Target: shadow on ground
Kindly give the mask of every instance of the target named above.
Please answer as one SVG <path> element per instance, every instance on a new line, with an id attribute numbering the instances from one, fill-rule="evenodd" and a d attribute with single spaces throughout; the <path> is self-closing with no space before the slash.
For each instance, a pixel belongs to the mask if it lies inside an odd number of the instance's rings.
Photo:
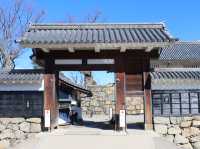
<path id="1" fill-rule="evenodd" d="M 104 130 L 113 130 L 115 129 L 115 125 L 114 124 L 110 124 L 110 123 L 109 121 L 103 122 L 88 121 L 84 121 L 83 124 L 83 126 L 90 128 L 96 128 Z M 128 123 L 127 125 L 127 129 L 134 129 L 143 130 L 144 128 L 144 123 L 137 122 L 139 123 Z"/>

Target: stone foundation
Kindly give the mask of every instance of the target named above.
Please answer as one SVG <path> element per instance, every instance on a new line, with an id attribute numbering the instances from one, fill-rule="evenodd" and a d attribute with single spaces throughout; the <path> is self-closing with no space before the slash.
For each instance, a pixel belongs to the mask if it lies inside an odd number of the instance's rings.
<path id="1" fill-rule="evenodd" d="M 109 84 L 107 85 L 102 86 L 100 85 L 92 85 L 88 86 L 88 88 L 93 94 L 93 96 L 89 98 L 85 99 L 84 99 L 81 101 L 82 113 L 86 115 L 96 114 L 97 115 L 108 115 L 109 113 L 109 109 L 112 108 L 114 112 L 115 108 L 114 90 L 114 86 L 113 84 Z"/>
<path id="2" fill-rule="evenodd" d="M 128 96 L 130 97 L 126 97 L 126 110 L 127 114 L 131 115 L 132 114 L 143 114 L 144 112 L 143 97 L 141 96 Z"/>
<path id="3" fill-rule="evenodd" d="M 37 133 L 41 132 L 41 118 L 26 118 L 28 119 L 22 118 L 0 118 L 0 148 L 6 148 L 22 141 L 23 140 L 28 138 L 36 134 Z"/>
<path id="4" fill-rule="evenodd" d="M 186 149 L 200 149 L 200 116 L 190 116 L 188 117 L 154 117 L 154 130 L 169 141 L 174 143 L 181 148 Z"/>
<path id="5" fill-rule="evenodd" d="M 102 86 L 98 85 L 88 85 L 88 89 L 93 93 L 93 96 L 89 98 L 85 99 L 85 98 L 81 101 L 81 105 L 83 114 L 88 115 L 94 114 L 97 115 L 108 115 L 109 113 L 109 109 L 112 108 L 113 110 L 113 114 L 115 111 L 115 87 L 113 84 L 109 84 L 107 85 Z M 125 100 L 127 114 L 131 115 L 136 114 L 142 114 L 144 113 L 143 98 L 142 96 L 127 96 Z"/>

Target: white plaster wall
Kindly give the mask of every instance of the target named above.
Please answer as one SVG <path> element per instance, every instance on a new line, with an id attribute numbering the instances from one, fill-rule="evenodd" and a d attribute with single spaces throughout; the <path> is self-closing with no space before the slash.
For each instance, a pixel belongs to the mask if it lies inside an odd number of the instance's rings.
<path id="1" fill-rule="evenodd" d="M 43 91 L 44 89 L 44 80 L 40 81 L 42 82 L 34 83 L 29 83 L 31 82 L 27 83 L 22 83 L 18 82 L 14 83 L 0 83 L 0 91 Z"/>
<path id="2" fill-rule="evenodd" d="M 152 90 L 164 90 L 164 89 L 168 90 L 189 89 L 200 89 L 200 80 L 194 79 L 167 79 L 163 80 L 162 79 L 158 80 L 152 80 Z"/>

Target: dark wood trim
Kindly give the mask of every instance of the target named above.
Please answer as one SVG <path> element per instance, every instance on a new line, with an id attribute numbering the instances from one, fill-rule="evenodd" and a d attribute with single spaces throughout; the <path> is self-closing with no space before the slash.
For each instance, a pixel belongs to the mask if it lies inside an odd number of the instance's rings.
<path id="1" fill-rule="evenodd" d="M 55 79 L 55 75 L 53 74 L 45 74 L 44 77 L 44 110 L 50 110 L 51 128 L 52 129 L 56 127 L 57 127 L 58 124 L 57 119 L 58 121 L 57 112 L 57 106 L 56 108 L 57 103 L 56 96 Z M 45 118 L 45 115 L 44 116 Z"/>
<path id="2" fill-rule="evenodd" d="M 145 129 L 153 129 L 153 119 L 152 114 L 153 116 L 152 111 L 152 103 L 151 88 L 151 84 L 150 67 L 150 56 L 146 54 L 145 57 L 144 61 L 143 62 L 143 79 L 144 89 L 144 93 L 145 109 Z"/>
<path id="3" fill-rule="evenodd" d="M 87 71 L 91 70 L 96 71 L 102 71 L 106 70 L 112 72 L 114 72 L 114 65 L 105 65 L 99 64 L 101 65 L 55 65 L 55 69 L 58 71 Z"/>
<path id="4" fill-rule="evenodd" d="M 116 113 L 119 114 L 120 110 L 126 109 L 125 108 L 125 73 L 123 72 L 119 73 L 116 73 L 116 94 L 117 98 L 116 103 Z"/>

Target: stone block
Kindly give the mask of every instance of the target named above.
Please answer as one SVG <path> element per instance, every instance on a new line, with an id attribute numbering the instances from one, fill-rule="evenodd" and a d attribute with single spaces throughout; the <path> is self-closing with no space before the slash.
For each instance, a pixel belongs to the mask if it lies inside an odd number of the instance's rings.
<path id="1" fill-rule="evenodd" d="M 200 115 L 195 115 L 194 117 L 193 115 L 193 120 L 195 120 L 200 121 Z"/>
<path id="2" fill-rule="evenodd" d="M 6 139 L 10 139 L 15 138 L 14 133 L 14 131 L 10 129 L 7 129 L 3 130 L 0 136 L 0 140 Z"/>
<path id="3" fill-rule="evenodd" d="M 21 131 L 26 132 L 28 132 L 26 133 L 30 132 L 30 123 L 28 122 L 24 122 L 19 125 Z"/>
<path id="4" fill-rule="evenodd" d="M 186 144 L 180 145 L 178 146 L 182 149 L 193 149 L 192 145 L 189 143 Z"/>
<path id="5" fill-rule="evenodd" d="M 189 143 L 189 140 L 183 136 L 182 136 L 178 134 L 176 136 L 175 134 L 174 143 L 177 144 L 185 144 Z"/>
<path id="6" fill-rule="evenodd" d="M 14 133 L 16 139 L 17 139 L 21 140 L 26 138 L 25 135 L 26 134 L 22 131 L 18 130 L 17 129 Z"/>
<path id="7" fill-rule="evenodd" d="M 136 105 L 136 109 L 139 110 L 141 109 L 141 105 Z"/>
<path id="8" fill-rule="evenodd" d="M 103 110 L 103 109 L 99 107 L 95 107 L 94 111 L 95 109 L 95 112 L 102 112 Z"/>
<path id="9" fill-rule="evenodd" d="M 181 117 L 170 117 L 170 120 L 171 124 L 178 125 L 181 123 L 182 119 Z"/>
<path id="10" fill-rule="evenodd" d="M 20 129 L 19 128 L 19 125 L 18 124 L 14 124 L 10 123 L 7 125 L 7 129 L 16 130 Z"/>
<path id="11" fill-rule="evenodd" d="M 180 127 L 183 128 L 187 128 L 191 126 L 192 122 L 193 121 L 183 121 L 180 123 Z"/>
<path id="12" fill-rule="evenodd" d="M 172 135 L 179 134 L 181 133 L 181 129 L 177 126 L 175 127 L 170 127 L 168 130 L 168 134 Z"/>
<path id="13" fill-rule="evenodd" d="M 195 127 L 200 127 L 200 121 L 198 120 L 193 120 L 192 122 L 192 126 Z"/>
<path id="14" fill-rule="evenodd" d="M 1 123 L 0 124 L 0 131 L 4 131 L 2 130 L 6 129 L 6 125 Z"/>
<path id="15" fill-rule="evenodd" d="M 0 149 L 8 149 L 10 145 L 10 144 L 9 140 L 1 140 L 0 143 Z"/>
<path id="16" fill-rule="evenodd" d="M 160 134 L 164 134 L 162 135 L 167 134 L 167 126 L 165 125 L 159 124 L 155 124 L 154 127 L 155 131 Z"/>
<path id="17" fill-rule="evenodd" d="M 200 142 L 196 142 L 192 144 L 193 148 L 194 149 L 200 149 Z"/>
<path id="18" fill-rule="evenodd" d="M 105 103 L 106 105 L 110 105 L 112 102 L 110 100 L 106 100 Z"/>
<path id="19" fill-rule="evenodd" d="M 194 127 L 189 127 L 191 128 L 184 128 L 182 131 L 182 135 L 186 137 L 196 136 L 196 135 L 200 134 L 200 130 L 198 128 Z"/>
<path id="20" fill-rule="evenodd" d="M 200 136 L 196 136 L 189 138 L 189 140 L 191 143 L 200 142 Z"/>
<path id="21" fill-rule="evenodd" d="M 0 118 L 0 123 L 7 126 L 10 122 L 10 119 L 12 118 Z"/>
<path id="22" fill-rule="evenodd" d="M 41 132 L 41 125 L 40 124 L 32 123 L 31 122 L 30 128 L 30 132 L 33 133 L 37 133 Z"/>
<path id="23" fill-rule="evenodd" d="M 154 123 L 157 124 L 170 124 L 170 122 L 169 117 L 154 117 Z"/>
<path id="24" fill-rule="evenodd" d="M 173 142 L 174 138 L 174 135 L 166 135 L 165 138 L 167 141 L 172 142 Z"/>
<path id="25" fill-rule="evenodd" d="M 189 116 L 187 117 L 182 117 L 182 120 L 185 121 L 192 121 L 193 119 L 194 118 Z"/>
<path id="26" fill-rule="evenodd" d="M 11 119 L 10 123 L 17 124 L 24 122 L 26 120 L 23 118 L 11 118 Z"/>
<path id="27" fill-rule="evenodd" d="M 26 119 L 27 122 L 40 124 L 41 122 L 41 118 L 30 118 Z"/>

